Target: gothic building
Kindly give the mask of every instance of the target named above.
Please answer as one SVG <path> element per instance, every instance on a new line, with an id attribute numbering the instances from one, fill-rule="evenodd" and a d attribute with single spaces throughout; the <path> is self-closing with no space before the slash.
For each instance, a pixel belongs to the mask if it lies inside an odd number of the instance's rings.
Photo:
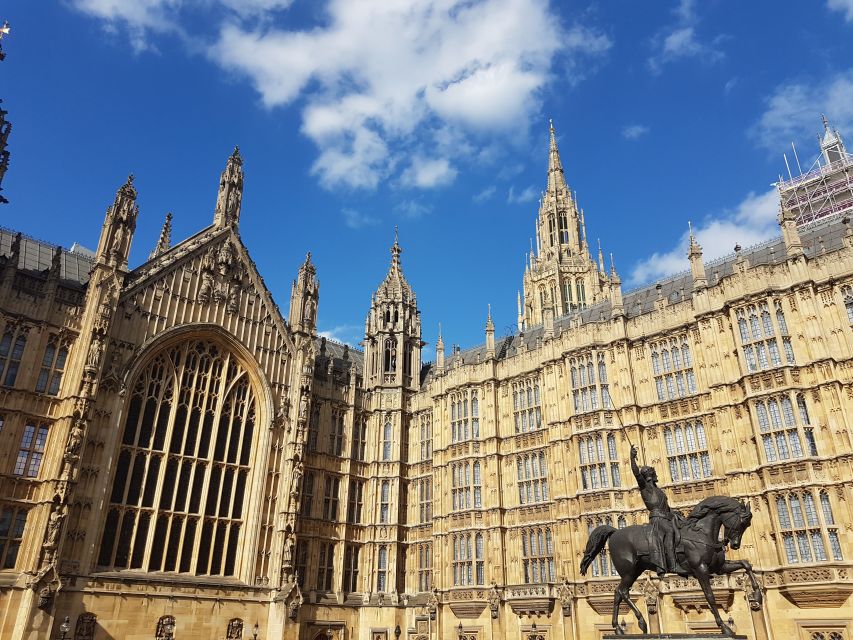
<path id="1" fill-rule="evenodd" d="M 361 349 L 317 337 L 320 284 L 310 253 L 296 273 L 285 318 L 240 238 L 243 162 L 235 149 L 221 176 L 211 225 L 178 244 L 172 243 L 170 215 L 145 264 L 127 264 L 139 214 L 132 177 L 108 207 L 96 252 L 63 249 L 0 229 L 0 638 L 130 639 L 475 640 L 497 639 L 594 640 L 607 631 L 617 577 L 606 556 L 598 556 L 585 576 L 578 569 L 589 530 L 605 522 L 619 528 L 648 519 L 627 463 L 631 442 L 657 471 L 674 507 L 684 511 L 711 494 L 731 494 L 750 506 L 754 517 L 736 556 L 752 559 L 765 596 L 763 609 L 738 574 L 714 578 L 713 594 L 736 630 L 752 639 L 851 640 L 853 612 L 853 509 L 853 246 L 851 168 L 840 134 L 826 126 L 821 164 L 805 175 L 780 182 L 780 238 L 708 263 L 691 233 L 688 272 L 624 294 L 615 268 L 590 254 L 583 214 L 566 180 L 552 125 L 547 180 L 536 221 L 536 244 L 525 260 L 516 333 L 497 340 L 489 312 L 482 346 L 446 353 L 440 336 L 433 364 L 422 361 L 421 310 L 403 269 L 402 248 L 395 237 L 388 271 L 369 301 Z M 631 596 L 656 632 L 715 630 L 696 581 L 673 576 L 641 578 Z M 626 629 L 637 632 L 635 620 L 625 614 Z"/>

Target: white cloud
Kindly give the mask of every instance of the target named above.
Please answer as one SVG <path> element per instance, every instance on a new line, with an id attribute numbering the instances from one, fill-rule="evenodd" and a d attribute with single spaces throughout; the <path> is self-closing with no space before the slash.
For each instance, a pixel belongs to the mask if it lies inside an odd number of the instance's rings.
<path id="1" fill-rule="evenodd" d="M 827 5 L 830 10 L 837 11 L 844 13 L 845 20 L 849 22 L 853 20 L 853 0 L 827 0 Z"/>
<path id="2" fill-rule="evenodd" d="M 532 185 L 526 188 L 518 194 L 515 193 L 515 189 L 512 185 L 509 189 L 507 197 L 507 204 L 516 204 L 532 202 L 536 200 L 539 196 L 539 191 Z"/>
<path id="3" fill-rule="evenodd" d="M 472 199 L 475 203 L 480 204 L 492 198 L 496 191 L 496 187 L 493 185 L 485 188 L 473 196 Z"/>
<path id="4" fill-rule="evenodd" d="M 323 338 L 352 346 L 357 346 L 362 337 L 360 331 L 363 331 L 363 325 L 339 325 L 326 330 L 322 330 L 318 331 L 318 335 Z"/>
<path id="5" fill-rule="evenodd" d="M 733 252 L 735 245 L 739 244 L 745 248 L 781 234 L 776 220 L 779 209 L 779 197 L 775 188 L 762 194 L 749 193 L 733 210 L 724 211 L 718 215 L 710 217 L 694 228 L 694 232 L 703 250 L 703 260 L 706 262 Z M 634 265 L 627 283 L 633 287 L 689 269 L 687 255 L 689 243 L 689 233 L 686 229 L 675 247 L 667 252 L 656 253 Z"/>
<path id="6" fill-rule="evenodd" d="M 299 31 L 267 27 L 250 30 L 233 22 L 223 27 L 218 42 L 209 48 L 209 56 L 224 68 L 246 76 L 269 108 L 304 99 L 302 131 L 317 144 L 320 154 L 312 169 L 327 187 L 342 185 L 371 188 L 402 170 L 401 184 L 422 187 L 446 184 L 456 176 L 451 162 L 462 155 L 474 155 L 469 140 L 483 133 L 513 137 L 525 132 L 551 74 L 555 56 L 562 52 L 569 60 L 599 56 L 612 46 L 609 38 L 587 27 L 576 26 L 565 31 L 546 0 L 415 0 L 408 2 L 329 0 L 325 6 L 325 25 Z M 414 151 L 438 148 L 442 159 L 406 167 L 405 160 Z M 462 140 L 462 144 L 444 145 L 446 139 Z"/>
<path id="7" fill-rule="evenodd" d="M 662 29 L 652 38 L 652 46 L 655 52 L 647 61 L 648 67 L 653 74 L 661 73 L 664 65 L 685 58 L 697 58 L 706 64 L 710 64 L 721 60 L 725 54 L 717 47 L 724 37 L 717 36 L 709 42 L 703 42 L 699 37 L 696 30 L 699 20 L 695 10 L 695 3 L 691 0 L 681 0 L 673 11 L 676 17 L 675 24 Z"/>
<path id="8" fill-rule="evenodd" d="M 341 211 L 343 216 L 345 225 L 350 228 L 355 229 L 378 223 L 378 219 L 374 217 L 365 214 L 353 209 L 346 208 Z"/>
<path id="9" fill-rule="evenodd" d="M 124 26 L 137 50 L 154 47 L 152 35 L 176 32 L 192 51 L 203 50 L 218 66 L 248 79 L 265 106 L 272 108 L 296 102 L 302 118 L 302 131 L 319 149 L 311 171 L 328 188 L 343 186 L 371 189 L 387 178 L 402 186 L 400 173 L 408 170 L 413 187 L 430 182 L 430 175 L 407 166 L 407 159 L 416 153 L 446 158 L 447 166 L 433 165 L 435 184 L 449 182 L 460 159 L 494 158 L 503 144 L 525 138 L 532 118 L 538 117 L 542 91 L 554 79 L 556 59 L 560 61 L 560 81 L 574 83 L 596 69 L 596 63 L 614 44 L 609 36 L 585 24 L 563 24 L 549 0 L 325 0 L 308 12 L 309 19 L 318 16 L 316 24 L 299 28 L 278 16 L 293 0 L 68 0 L 77 9 L 102 21 L 112 31 Z M 217 34 L 213 43 L 205 29 L 214 24 Z"/>
<path id="10" fill-rule="evenodd" d="M 650 130 L 649 126 L 636 124 L 637 125 L 631 125 L 625 126 L 622 130 L 622 136 L 626 139 L 631 140 L 635 140 L 648 133 Z"/>
<path id="11" fill-rule="evenodd" d="M 853 68 L 815 82 L 792 82 L 778 86 L 771 95 L 765 99 L 766 109 L 759 119 L 749 130 L 750 136 L 760 145 L 773 152 L 782 153 L 789 149 L 791 141 L 808 141 L 810 149 L 814 147 L 814 134 L 821 130 L 819 115 L 825 113 L 833 125 L 843 131 L 853 131 Z"/>
<path id="12" fill-rule="evenodd" d="M 724 88 L 724 93 L 729 94 L 737 86 L 739 82 L 739 78 L 736 76 L 730 79 L 725 83 Z"/>
<path id="13" fill-rule="evenodd" d="M 410 164 L 403 172 L 401 176 L 401 184 L 421 188 L 430 188 L 447 185 L 454 181 L 458 172 L 450 163 L 447 158 L 437 158 L 429 159 L 415 156 Z"/>
<path id="14" fill-rule="evenodd" d="M 182 12 L 193 9 L 209 10 L 218 9 L 242 18 L 247 18 L 287 8 L 294 0 L 70 0 L 71 6 L 81 12 L 101 20 L 108 31 L 115 32 L 121 28 L 125 29 L 132 46 L 136 52 L 153 49 L 152 34 L 171 32 L 185 35 L 185 31 L 180 24 Z"/>
<path id="15" fill-rule="evenodd" d="M 415 200 L 408 200 L 402 202 L 395 206 L 394 210 L 404 218 L 413 219 L 419 218 L 431 212 L 433 210 L 430 206 Z"/>

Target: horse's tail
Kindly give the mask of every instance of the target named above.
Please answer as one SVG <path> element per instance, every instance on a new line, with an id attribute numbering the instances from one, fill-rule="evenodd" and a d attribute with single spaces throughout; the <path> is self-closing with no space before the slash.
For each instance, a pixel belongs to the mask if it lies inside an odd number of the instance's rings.
<path id="1" fill-rule="evenodd" d="M 609 525 L 600 525 L 591 532 L 584 554 L 580 564 L 580 572 L 584 576 L 589 566 L 597 555 L 601 552 L 609 538 L 617 529 Z"/>

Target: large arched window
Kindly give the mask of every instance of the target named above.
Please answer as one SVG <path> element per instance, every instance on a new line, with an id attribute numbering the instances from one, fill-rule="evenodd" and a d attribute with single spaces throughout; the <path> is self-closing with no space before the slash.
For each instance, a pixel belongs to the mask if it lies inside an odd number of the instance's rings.
<path id="1" fill-rule="evenodd" d="M 141 370 L 133 384 L 126 411 L 123 433 L 98 562 L 104 568 L 187 573 L 197 575 L 234 575 L 242 521 L 257 403 L 247 371 L 230 352 L 213 342 L 205 340 L 187 340 L 163 349 Z"/>

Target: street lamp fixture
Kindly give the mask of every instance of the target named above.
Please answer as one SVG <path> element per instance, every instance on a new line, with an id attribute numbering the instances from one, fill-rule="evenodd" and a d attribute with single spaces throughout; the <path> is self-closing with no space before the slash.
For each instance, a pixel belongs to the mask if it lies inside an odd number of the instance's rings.
<path id="1" fill-rule="evenodd" d="M 259 624 L 256 622 L 253 627 L 252 632 L 253 630 L 253 640 L 257 640 L 259 632 Z"/>
<path id="2" fill-rule="evenodd" d="M 401 635 L 401 628 L 399 624 L 395 626 L 394 633 L 395 639 L 399 640 L 399 639 Z"/>
<path id="3" fill-rule="evenodd" d="M 331 628 L 332 627 L 327 627 L 326 636 L 329 639 L 327 640 L 331 640 L 333 636 L 333 632 Z"/>
<path id="4" fill-rule="evenodd" d="M 67 635 L 70 629 L 70 617 L 66 615 L 60 627 L 60 633 L 59 640 L 66 640 Z"/>
<path id="5" fill-rule="evenodd" d="M 462 626 L 461 620 L 458 626 L 458 636 L 460 637 L 463 635 L 464 631 L 463 624 Z"/>

